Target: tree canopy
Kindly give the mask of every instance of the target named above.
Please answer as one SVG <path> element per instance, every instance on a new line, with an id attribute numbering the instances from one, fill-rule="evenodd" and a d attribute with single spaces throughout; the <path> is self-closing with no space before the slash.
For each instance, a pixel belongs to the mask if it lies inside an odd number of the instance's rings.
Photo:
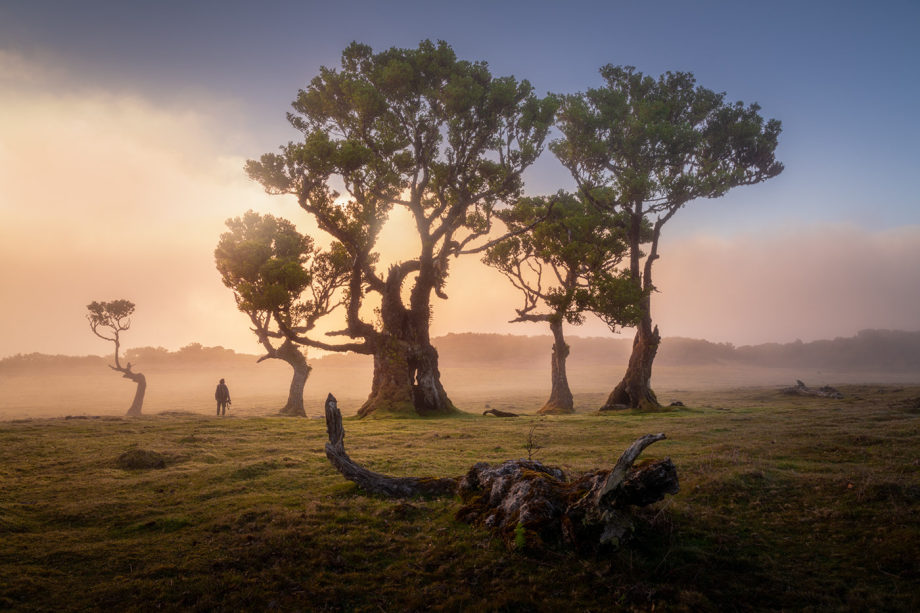
<path id="1" fill-rule="evenodd" d="M 125 299 L 119 299 L 111 301 L 94 301 L 87 306 L 88 312 L 87 316 L 92 332 L 99 337 L 115 344 L 115 364 L 117 368 L 121 368 L 119 359 L 120 339 L 120 333 L 129 330 L 131 325 L 131 317 L 135 310 L 135 303 Z"/>
<path id="2" fill-rule="evenodd" d="M 611 218 L 580 196 L 561 191 L 552 197 L 521 198 L 510 208 L 496 213 L 511 231 L 510 236 L 490 247 L 483 258 L 484 262 L 500 271 L 521 293 L 523 304 L 512 321 L 539 321 L 564 320 L 573 325 L 583 324 L 585 311 L 604 311 L 611 325 L 631 325 L 636 319 L 636 296 L 632 284 L 624 283 L 618 267 L 628 250 L 624 223 L 611 223 Z"/>
<path id="3" fill-rule="evenodd" d="M 564 137 L 551 143 L 551 149 L 571 173 L 588 198 L 602 208 L 617 208 L 641 212 L 652 217 L 653 227 L 662 225 L 682 206 L 694 199 L 720 197 L 733 187 L 755 184 L 778 175 L 784 168 L 774 155 L 781 129 L 779 120 L 763 120 L 758 104 L 726 103 L 726 95 L 698 86 L 692 73 L 668 72 L 656 79 L 628 67 L 605 65 L 600 72 L 606 83 L 604 87 L 589 90 L 584 94 L 564 96 L 557 124 Z"/>
<path id="4" fill-rule="evenodd" d="M 341 304 L 341 297 L 337 292 L 345 283 L 350 267 L 349 258 L 340 244 L 334 243 L 326 250 L 317 249 L 312 238 L 300 233 L 291 221 L 249 211 L 242 216 L 227 220 L 228 232 L 222 234 L 215 250 L 215 262 L 224 284 L 233 291 L 238 308 L 250 317 L 262 342 L 283 336 L 277 325 L 272 326 L 273 320 L 278 319 L 285 328 L 297 332 L 305 332 L 313 328 L 320 317 L 325 316 Z"/>

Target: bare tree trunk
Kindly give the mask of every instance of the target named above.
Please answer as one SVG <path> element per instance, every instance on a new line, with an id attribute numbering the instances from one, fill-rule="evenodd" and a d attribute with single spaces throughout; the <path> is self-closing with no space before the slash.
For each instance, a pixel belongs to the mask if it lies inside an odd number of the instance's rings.
<path id="1" fill-rule="evenodd" d="M 415 406 L 406 347 L 403 343 L 390 337 L 385 337 L 378 340 L 374 355 L 372 387 L 369 397 L 358 411 L 358 416 L 363 418 L 377 411 L 396 414 L 411 415 L 415 412 Z"/>
<path id="2" fill-rule="evenodd" d="M 562 318 L 550 318 L 550 328 L 553 334 L 554 342 L 552 350 L 551 371 L 551 392 L 550 397 L 538 413 L 543 414 L 569 414 L 574 413 L 574 403 L 567 379 L 566 366 L 566 360 L 570 352 L 570 348 L 565 341 L 563 333 L 563 323 Z"/>
<path id="3" fill-rule="evenodd" d="M 437 351 L 433 346 L 416 341 L 391 338 L 378 344 L 378 348 L 374 355 L 374 369 L 371 393 L 358 412 L 358 417 L 364 417 L 377 411 L 400 415 L 423 415 L 450 414 L 457 411 L 441 385 Z"/>
<path id="4" fill-rule="evenodd" d="M 306 382 L 312 369 L 308 364 L 305 356 L 288 338 L 278 350 L 276 357 L 288 363 L 294 371 L 290 385 L 288 398 L 286 403 L 278 413 L 283 416 L 306 417 L 303 399 L 303 395 Z"/>
<path id="5" fill-rule="evenodd" d="M 430 310 L 425 293 L 431 290 L 419 289 L 418 281 L 414 290 L 416 309 L 407 309 L 401 299 L 401 280 L 396 273 L 390 275 L 387 290 L 383 296 L 381 307 L 383 331 L 377 339 L 374 354 L 374 372 L 371 392 L 368 399 L 359 410 L 358 417 L 364 417 L 378 411 L 400 415 L 446 415 L 457 412 L 441 384 L 437 350 L 430 344 Z"/>
<path id="6" fill-rule="evenodd" d="M 134 373 L 127 369 L 122 369 L 123 377 L 131 380 L 136 383 L 136 392 L 132 404 L 125 415 L 135 417 L 142 415 L 142 407 L 145 395 L 146 387 L 146 381 L 145 376 L 141 373 Z"/>
<path id="7" fill-rule="evenodd" d="M 602 410 L 617 408 L 622 406 L 643 409 L 660 407 L 657 398 L 651 387 L 652 367 L 660 342 L 660 337 L 657 326 L 652 329 L 650 316 L 645 316 L 637 329 L 633 347 L 625 375 L 609 396 Z"/>

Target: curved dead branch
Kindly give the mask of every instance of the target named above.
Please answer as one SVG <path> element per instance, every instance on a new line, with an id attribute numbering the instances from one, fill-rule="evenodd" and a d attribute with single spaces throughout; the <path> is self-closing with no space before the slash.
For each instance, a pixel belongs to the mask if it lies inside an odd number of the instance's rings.
<path id="1" fill-rule="evenodd" d="M 325 412 L 327 431 L 329 439 L 325 446 L 326 456 L 334 467 L 347 479 L 354 482 L 367 492 L 398 498 L 405 498 L 423 495 L 451 495 L 456 491 L 458 479 L 448 478 L 392 477 L 371 471 L 353 461 L 346 452 L 344 446 L 344 430 L 341 413 L 338 408 L 336 399 L 330 392 L 325 403 Z"/>

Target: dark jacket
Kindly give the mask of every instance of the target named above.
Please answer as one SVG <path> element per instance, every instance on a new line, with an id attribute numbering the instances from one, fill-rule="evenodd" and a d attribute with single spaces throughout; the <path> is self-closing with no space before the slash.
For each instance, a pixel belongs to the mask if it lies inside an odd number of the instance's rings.
<path id="1" fill-rule="evenodd" d="M 215 393 L 215 399 L 219 402 L 230 402 L 230 395 L 228 387 L 225 383 L 218 383 Z"/>

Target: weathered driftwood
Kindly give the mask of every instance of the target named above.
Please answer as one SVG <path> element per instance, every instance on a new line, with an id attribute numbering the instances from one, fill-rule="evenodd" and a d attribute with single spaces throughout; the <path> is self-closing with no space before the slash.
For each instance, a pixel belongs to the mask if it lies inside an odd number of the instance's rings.
<path id="1" fill-rule="evenodd" d="M 787 387 L 780 391 L 784 394 L 791 395 L 809 396 L 829 398 L 840 399 L 844 397 L 842 393 L 830 386 L 825 386 L 818 388 L 811 388 L 807 386 L 800 380 L 796 380 L 796 385 L 792 387 Z"/>
<path id="2" fill-rule="evenodd" d="M 628 539 L 633 530 L 633 518 L 628 507 L 654 503 L 679 490 L 676 469 L 669 458 L 634 466 L 636 459 L 652 443 L 665 439 L 665 434 L 650 434 L 639 438 L 628 447 L 611 470 L 596 470 L 571 479 L 560 469 L 531 460 L 510 460 L 496 466 L 478 462 L 461 478 L 435 478 L 393 477 L 372 472 L 355 463 L 345 452 L 342 419 L 335 399 L 330 393 L 326 402 L 326 418 L 329 441 L 326 445 L 326 454 L 332 464 L 347 478 L 369 492 L 392 497 L 412 497 L 422 495 L 459 495 L 465 504 L 456 515 L 462 521 L 484 525 L 500 535 L 510 547 L 539 547 L 546 543 L 561 543 L 582 549 L 605 545 L 617 545 Z"/>
<path id="3" fill-rule="evenodd" d="M 366 491 L 393 497 L 407 498 L 422 495 L 452 495 L 456 490 L 458 479 L 447 478 L 392 477 L 371 471 L 352 461 L 344 449 L 344 428 L 335 397 L 330 393 L 327 397 L 325 408 L 326 423 L 329 440 L 325 446 L 326 456 L 332 464 L 347 479 L 354 482 Z"/>
<path id="4" fill-rule="evenodd" d="M 500 417 L 504 418 L 509 417 L 515 417 L 519 416 L 515 413 L 493 409 L 490 409 L 483 411 L 483 415 L 493 415 L 496 417 Z"/>

